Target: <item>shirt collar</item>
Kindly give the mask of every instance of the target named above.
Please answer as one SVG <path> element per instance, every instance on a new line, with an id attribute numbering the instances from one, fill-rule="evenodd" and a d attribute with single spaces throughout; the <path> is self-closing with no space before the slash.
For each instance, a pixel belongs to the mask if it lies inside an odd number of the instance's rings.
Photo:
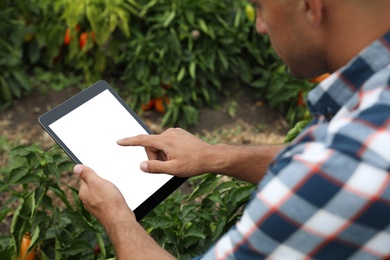
<path id="1" fill-rule="evenodd" d="M 355 57 L 346 65 L 331 75 L 323 81 L 309 93 L 308 100 L 308 107 L 312 114 L 317 118 L 323 115 L 326 119 L 330 120 L 340 109 L 354 94 L 372 75 L 390 63 L 390 31 L 381 38 L 372 43 Z"/>

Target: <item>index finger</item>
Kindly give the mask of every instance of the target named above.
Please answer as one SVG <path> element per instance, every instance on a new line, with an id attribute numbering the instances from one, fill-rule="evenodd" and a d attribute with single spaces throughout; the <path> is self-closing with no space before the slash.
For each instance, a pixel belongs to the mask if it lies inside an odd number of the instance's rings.
<path id="1" fill-rule="evenodd" d="M 157 135 L 154 135 L 142 134 L 137 136 L 125 138 L 117 141 L 117 144 L 123 146 L 138 146 L 149 147 L 153 147 L 157 149 L 162 150 L 162 145 L 159 140 Z"/>

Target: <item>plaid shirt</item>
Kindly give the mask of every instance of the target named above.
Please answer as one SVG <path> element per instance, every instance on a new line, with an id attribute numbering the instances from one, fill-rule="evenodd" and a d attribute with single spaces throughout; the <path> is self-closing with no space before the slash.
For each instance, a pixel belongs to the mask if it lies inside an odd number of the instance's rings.
<path id="1" fill-rule="evenodd" d="M 390 259 L 390 32 L 365 49 L 347 65 L 333 74 L 309 93 L 308 107 L 315 117 L 315 122 L 304 130 L 292 144 L 279 154 L 269 168 L 267 175 L 260 184 L 256 193 L 248 205 L 241 220 L 204 255 L 202 259 L 310 259 Z"/>

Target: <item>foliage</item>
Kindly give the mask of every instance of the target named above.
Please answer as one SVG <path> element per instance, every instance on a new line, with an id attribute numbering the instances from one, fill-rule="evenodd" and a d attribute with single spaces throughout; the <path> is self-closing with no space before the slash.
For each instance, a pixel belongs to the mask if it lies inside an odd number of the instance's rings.
<path id="1" fill-rule="evenodd" d="M 14 7 L 8 5 L 10 1 L 2 1 L 0 4 L 0 20 L 4 22 L 0 22 L 0 31 L 2 32 L 2 36 L 0 40 L 0 110 L 10 105 L 14 98 L 19 98 L 31 90 L 31 86 L 26 73 L 26 68 L 23 64 L 22 59 L 22 49 L 24 33 L 23 26 L 15 18 L 17 11 Z"/>
<path id="2" fill-rule="evenodd" d="M 294 127 L 290 129 L 285 138 L 284 142 L 287 143 L 291 142 L 301 133 L 303 129 L 311 123 L 311 120 L 303 120 L 299 122 L 294 126 Z"/>
<path id="3" fill-rule="evenodd" d="M 305 99 L 308 93 L 314 86 L 314 84 L 307 80 L 301 80 L 294 77 L 288 73 L 288 67 L 273 53 L 274 61 L 269 63 L 267 67 L 263 69 L 259 78 L 251 84 L 251 87 L 255 88 L 259 91 L 257 95 L 267 101 L 267 104 L 271 107 L 276 109 L 284 114 L 287 121 L 293 126 L 300 121 L 309 119 L 310 115 L 307 109 Z"/>
<path id="4" fill-rule="evenodd" d="M 82 202 L 78 198 L 78 190 L 66 184 L 61 176 L 67 174 L 73 164 L 56 146 L 45 152 L 36 145 L 30 146 L 18 146 L 10 152 L 10 165 L 0 172 L 0 192 L 7 194 L 5 204 L 0 210 L 0 222 L 7 220 L 7 216 L 12 216 L 9 235 L 0 235 L 0 255 L 11 260 L 18 252 L 24 234 L 28 232 L 32 234 L 31 248 L 35 248 L 38 259 L 105 259 L 109 257 L 114 257 L 114 250 L 100 223 L 84 209 Z M 194 187 L 192 193 L 184 193 L 179 190 L 172 195 L 140 222 L 159 244 L 181 259 L 200 254 L 227 230 L 230 226 L 234 224 L 241 214 L 243 206 L 256 186 L 219 176 L 209 174 L 195 178 L 188 182 Z"/>
<path id="5" fill-rule="evenodd" d="M 123 55 L 119 62 L 125 65 L 122 79 L 126 82 L 127 89 L 133 96 L 132 105 L 136 108 L 140 108 L 142 104 L 147 104 L 151 99 L 166 96 L 170 98 L 168 108 L 163 120 L 163 125 L 178 125 L 184 127 L 197 122 L 198 109 L 204 107 L 213 107 L 221 96 L 225 94 L 226 85 L 222 83 L 231 80 L 238 82 L 251 82 L 255 68 L 264 64 L 264 60 L 268 46 L 264 44 L 263 37 L 256 33 L 253 23 L 249 22 L 245 12 L 246 1 L 241 0 L 219 1 L 164 0 L 162 1 L 150 1 L 146 4 L 141 6 L 141 17 L 136 19 L 132 25 L 133 36 L 129 40 Z"/>
<path id="6" fill-rule="evenodd" d="M 80 87 L 81 78 L 80 76 L 72 75 L 73 74 L 66 75 L 60 72 L 52 71 L 45 71 L 39 67 L 34 68 L 34 74 L 35 76 L 32 81 L 36 87 L 42 94 L 46 94 L 49 90 L 53 90 L 58 92 L 63 90 L 70 86 L 79 85 Z"/>
<path id="7" fill-rule="evenodd" d="M 242 213 L 242 208 L 248 200 L 256 186 L 248 183 L 212 174 L 207 174 L 191 179 L 190 183 L 195 187 L 191 194 L 185 194 L 179 191 L 171 196 L 147 216 L 141 223 L 144 227 L 159 244 L 174 255 L 182 259 L 189 259 L 194 256 L 202 254 L 206 250 L 238 220 Z"/>
<path id="8" fill-rule="evenodd" d="M 198 112 L 200 108 L 207 107 L 213 108 L 231 85 L 251 86 L 259 89 L 260 98 L 285 113 L 289 122 L 293 123 L 301 119 L 305 111 L 296 104 L 299 90 L 305 92 L 311 87 L 307 82 L 299 81 L 288 75 L 286 68 L 271 49 L 267 37 L 257 34 L 254 24 L 255 10 L 244 0 L 231 0 L 227 1 L 209 0 L 194 1 L 188 0 L 137 0 L 81 0 L 76 3 L 72 0 L 57 1 L 41 0 L 31 0 L 27 6 L 23 0 L 6 0 L 0 3 L 1 8 L 0 15 L 3 21 L 0 28 L 5 36 L 0 41 L 0 53 L 4 58 L 0 59 L 0 108 L 11 103 L 12 99 L 20 97 L 31 90 L 30 75 L 38 79 L 44 74 L 53 73 L 53 78 L 61 78 L 57 75 L 63 74 L 63 78 L 80 74 L 85 87 L 104 77 L 111 78 L 113 82 L 118 82 L 120 95 L 127 99 L 132 108 L 140 112 L 143 105 L 154 99 L 164 100 L 158 110 L 164 114 L 162 124 L 168 126 L 177 125 L 183 127 L 197 123 Z M 57 84 L 53 84 L 58 89 L 62 89 Z"/>
<path id="9" fill-rule="evenodd" d="M 8 173 L 0 183 L 0 192 L 8 194 L 5 206 L 0 209 L 0 221 L 4 220 L 11 212 L 13 217 L 10 227 L 10 236 L 4 235 L 0 236 L 0 255 L 6 259 L 13 259 L 19 251 L 19 247 L 24 234 L 30 231 L 32 238 L 30 248 L 35 248 L 40 259 L 97 259 L 104 259 L 113 254 L 113 249 L 110 245 L 102 227 L 84 208 L 77 194 L 77 190 L 61 182 L 61 175 L 70 168 L 71 162 L 55 147 L 46 152 L 42 151 L 37 145 L 16 147 L 11 152 L 10 165 Z M 101 249 L 98 254 L 95 250 L 97 245 Z M 66 195 L 71 193 L 71 197 Z"/>
<path id="10" fill-rule="evenodd" d="M 127 0 L 106 1 L 102 0 L 81 0 L 76 3 L 71 0 L 63 1 L 31 0 L 27 6 L 23 0 L 5 0 L 0 3 L 0 16 L 4 22 L 0 27 L 4 36 L 0 42 L 0 53 L 5 52 L 4 59 L 0 61 L 0 66 L 3 66 L 7 79 L 11 78 L 11 84 L 8 79 L 4 82 L 8 83 L 1 93 L 2 98 L 8 102 L 14 97 L 21 97 L 19 88 L 30 90 L 27 80 L 20 75 L 25 76 L 26 72 L 30 73 L 32 68 L 41 67 L 45 70 L 60 71 L 64 74 L 68 71 L 75 72 L 82 71 L 84 80 L 89 84 L 94 82 L 101 78 L 106 68 L 107 60 L 112 56 L 118 55 L 121 40 L 130 37 L 130 15 L 136 12 L 135 1 Z M 68 29 L 72 29 L 69 42 L 65 43 L 65 35 Z M 12 74 L 16 67 L 19 74 L 15 76 Z M 118 35 L 113 43 L 112 38 L 114 33 Z M 13 77 L 17 80 L 16 84 L 12 83 Z M 24 64 L 23 68 L 19 64 Z"/>
<path id="11" fill-rule="evenodd" d="M 65 42 L 61 47 L 65 54 L 62 58 L 65 66 L 69 66 L 72 70 L 82 70 L 86 81 L 89 84 L 93 83 L 101 78 L 103 74 L 110 74 L 106 71 L 112 68 L 106 64 L 112 65 L 113 60 L 117 59 L 123 50 L 122 45 L 130 36 L 130 20 L 131 16 L 138 14 L 137 7 L 138 5 L 135 0 L 117 0 L 113 1 L 97 0 L 78 0 L 76 5 L 74 0 L 66 0 L 53 2 L 54 8 L 60 15 L 60 21 L 64 21 L 68 30 L 70 30 L 70 43 Z M 62 33 L 66 33 L 65 26 Z M 117 73 L 114 69 L 111 73 Z"/>

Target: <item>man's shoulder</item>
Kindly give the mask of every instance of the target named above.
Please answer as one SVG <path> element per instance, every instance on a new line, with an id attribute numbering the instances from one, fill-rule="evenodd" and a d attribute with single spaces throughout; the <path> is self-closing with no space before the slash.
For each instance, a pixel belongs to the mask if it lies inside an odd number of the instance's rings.
<path id="1" fill-rule="evenodd" d="M 383 67 L 375 72 L 365 83 L 362 87 L 363 92 L 364 91 L 371 91 L 375 89 L 377 89 L 385 92 L 390 91 L 389 89 L 390 83 L 390 64 L 386 65 L 388 66 Z"/>

